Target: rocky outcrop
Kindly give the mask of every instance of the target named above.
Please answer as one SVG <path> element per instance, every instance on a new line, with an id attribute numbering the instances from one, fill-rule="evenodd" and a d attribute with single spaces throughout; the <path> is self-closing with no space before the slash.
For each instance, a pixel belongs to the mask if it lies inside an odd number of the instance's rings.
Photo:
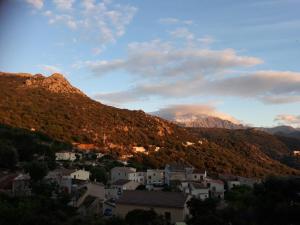
<path id="1" fill-rule="evenodd" d="M 48 77 L 44 77 L 43 75 L 39 74 L 29 77 L 25 81 L 25 86 L 31 88 L 42 88 L 46 89 L 51 92 L 55 93 L 76 94 L 85 95 L 80 90 L 74 87 L 66 80 L 64 76 L 58 73 L 55 73 Z"/>

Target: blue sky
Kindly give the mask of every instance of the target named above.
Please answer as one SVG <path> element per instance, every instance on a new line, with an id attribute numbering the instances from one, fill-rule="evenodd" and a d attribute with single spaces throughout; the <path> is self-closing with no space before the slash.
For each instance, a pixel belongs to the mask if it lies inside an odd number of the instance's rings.
<path id="1" fill-rule="evenodd" d="M 0 3 L 0 71 L 40 73 L 47 75 L 57 72 L 63 73 L 73 85 L 79 88 L 94 99 L 107 104 L 130 109 L 142 109 L 147 112 L 168 111 L 176 115 L 193 114 L 206 114 L 257 126 L 272 126 L 280 123 L 300 127 L 300 60 L 300 0 L 268 0 L 252 1 L 226 0 L 204 1 L 196 0 L 144 1 L 136 0 L 128 1 L 107 0 L 103 1 L 83 0 L 8 0 Z"/>

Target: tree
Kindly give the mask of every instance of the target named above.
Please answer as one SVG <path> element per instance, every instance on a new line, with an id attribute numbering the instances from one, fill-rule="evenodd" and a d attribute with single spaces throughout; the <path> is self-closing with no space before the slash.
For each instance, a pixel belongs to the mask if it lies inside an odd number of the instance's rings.
<path id="1" fill-rule="evenodd" d="M 0 167 L 8 168 L 10 169 L 14 168 L 16 164 L 18 161 L 18 153 L 16 149 L 10 144 L 6 142 L 0 141 Z"/>
<path id="2" fill-rule="evenodd" d="M 194 198 L 192 198 L 187 204 L 189 209 L 192 216 L 193 217 L 188 220 L 188 224 L 193 225 L 203 224 L 208 225 L 214 225 L 218 224 L 219 225 L 224 224 L 223 219 L 218 216 L 216 212 L 216 208 L 218 203 L 218 200 L 214 199 L 209 199 L 201 200 Z"/>
<path id="3" fill-rule="evenodd" d="M 32 180 L 36 182 L 41 180 L 47 175 L 48 171 L 48 167 L 46 163 L 37 161 L 32 161 L 26 165 L 25 171 L 28 172 Z"/>
<path id="4" fill-rule="evenodd" d="M 92 180 L 96 180 L 98 182 L 103 182 L 101 183 L 106 184 L 108 180 L 108 178 L 106 170 L 102 167 L 93 167 L 90 172 L 91 172 L 91 176 L 90 179 Z"/>
<path id="5" fill-rule="evenodd" d="M 145 210 L 138 209 L 128 212 L 128 213 L 125 218 L 125 221 L 130 225 L 142 225 L 140 224 L 147 225 L 161 225 L 165 224 L 164 218 L 163 217 L 158 215 L 155 211 L 151 210 Z"/>

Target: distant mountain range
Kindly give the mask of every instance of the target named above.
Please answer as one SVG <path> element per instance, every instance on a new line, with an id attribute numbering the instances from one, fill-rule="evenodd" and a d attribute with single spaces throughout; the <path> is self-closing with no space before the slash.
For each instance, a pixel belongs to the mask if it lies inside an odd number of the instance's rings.
<path id="1" fill-rule="evenodd" d="M 186 127 L 191 127 L 214 128 L 235 129 L 245 129 L 246 127 L 241 124 L 237 124 L 228 120 L 222 119 L 217 117 L 206 115 L 193 115 L 189 114 L 191 115 L 178 116 L 174 116 L 162 117 L 165 119 L 173 122 L 181 126 Z M 160 114 L 156 114 L 154 115 L 161 116 Z"/>
<path id="2" fill-rule="evenodd" d="M 219 118 L 214 116 L 205 115 L 205 114 L 201 115 L 197 114 L 192 114 L 177 116 L 169 114 L 167 116 L 163 115 L 161 115 L 158 113 L 154 113 L 154 115 L 161 116 L 165 119 L 173 122 L 179 125 L 184 127 L 197 128 L 213 128 L 236 129 L 247 129 L 252 128 L 272 134 L 277 135 L 285 136 L 295 138 L 300 138 L 300 128 L 294 128 L 290 126 L 277 126 L 268 128 L 264 127 L 252 127 L 246 126 L 242 124 L 238 124 L 234 122 L 224 119 Z"/>
<path id="3" fill-rule="evenodd" d="M 242 125 L 235 125 L 229 121 L 225 121 L 217 118 L 196 118 L 200 121 L 179 121 L 180 124 L 185 123 L 185 127 L 168 121 L 141 111 L 121 109 L 105 105 L 91 99 L 79 90 L 71 85 L 60 73 L 47 77 L 40 75 L 4 73 L 0 73 L 0 123 L 8 127 L 25 129 L 31 133 L 39 132 L 48 136 L 52 139 L 79 146 L 84 146 L 108 153 L 117 158 L 127 155 L 133 155 L 130 161 L 143 167 L 150 167 L 161 168 L 167 163 L 178 162 L 193 166 L 197 168 L 206 169 L 212 173 L 228 173 L 245 176 L 254 176 L 259 177 L 271 174 L 300 174 L 297 166 L 298 162 L 291 158 L 291 150 L 300 147 L 300 140 L 293 138 L 282 138 L 254 129 L 240 129 Z M 136 153 L 132 150 L 134 146 L 141 146 L 145 148 L 148 154 Z M 7 136 L 0 137 L 17 144 L 18 140 L 8 140 L 15 137 Z M 203 126 L 210 127 L 222 127 L 220 128 L 203 128 Z M 154 151 L 155 147 L 160 147 L 158 151 Z"/>
<path id="4" fill-rule="evenodd" d="M 266 132 L 271 134 L 285 136 L 295 138 L 299 138 L 300 140 L 300 128 L 294 128 L 290 126 L 275 126 L 277 127 L 267 128 L 256 128 L 258 129 Z"/>

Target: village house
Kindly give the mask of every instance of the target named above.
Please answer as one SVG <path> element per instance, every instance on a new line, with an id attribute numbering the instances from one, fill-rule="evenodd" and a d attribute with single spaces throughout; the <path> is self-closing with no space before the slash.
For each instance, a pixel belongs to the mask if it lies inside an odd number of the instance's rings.
<path id="1" fill-rule="evenodd" d="M 190 171 L 185 171 L 187 172 L 186 176 L 186 180 L 191 181 L 204 181 L 204 180 L 207 176 L 207 172 L 204 170 L 193 169 L 193 170 L 189 172 Z"/>
<path id="2" fill-rule="evenodd" d="M 218 198 L 223 199 L 224 199 L 224 195 L 225 189 L 224 182 L 222 180 L 216 179 L 206 178 L 205 180 L 206 184 L 209 189 L 210 193 L 210 197 Z"/>
<path id="3" fill-rule="evenodd" d="M 18 176 L 14 178 L 12 185 L 12 191 L 13 195 L 18 196 L 27 196 L 31 195 L 30 180 L 31 179 L 29 174 L 19 174 Z"/>
<path id="4" fill-rule="evenodd" d="M 72 179 L 78 180 L 85 181 L 89 180 L 90 174 L 90 172 L 83 169 L 79 170 L 77 170 L 73 171 L 70 175 Z"/>
<path id="5" fill-rule="evenodd" d="M 129 173 L 129 177 L 128 178 L 129 180 L 137 182 L 144 185 L 146 184 L 146 179 L 147 173 L 145 172 L 132 172 L 134 173 Z"/>
<path id="6" fill-rule="evenodd" d="M 204 200 L 208 198 L 209 198 L 209 188 L 204 184 L 203 183 L 189 182 L 189 194 L 193 197 L 199 199 Z"/>
<path id="7" fill-rule="evenodd" d="M 153 209 L 157 214 L 162 215 L 171 223 L 179 222 L 183 222 L 189 213 L 188 209 L 186 204 L 188 200 L 187 196 L 180 192 L 173 192 L 151 191 L 144 191 L 137 190 L 133 191 L 124 191 L 122 195 L 116 202 L 115 214 L 119 216 L 124 218 L 127 214 L 129 212 L 136 209 L 148 210 Z"/>
<path id="8" fill-rule="evenodd" d="M 134 148 L 133 146 L 133 152 L 138 153 L 147 153 L 145 148 L 143 147 L 139 147 L 135 146 Z"/>
<path id="9" fill-rule="evenodd" d="M 204 180 L 207 176 L 207 174 L 205 170 L 201 170 L 195 169 L 192 167 L 188 167 L 183 165 L 173 164 L 171 165 L 166 165 L 165 170 L 165 182 L 168 186 L 169 185 L 173 182 L 178 181 L 196 181 L 200 182 Z"/>
<path id="10" fill-rule="evenodd" d="M 111 184 L 111 188 L 113 189 L 117 189 L 117 194 L 120 195 L 121 195 L 124 190 L 135 190 L 138 186 L 142 185 L 139 183 L 134 181 L 128 180 L 124 180 L 120 179 L 122 180 L 118 180 Z"/>
<path id="11" fill-rule="evenodd" d="M 153 186 L 160 186 L 164 185 L 164 170 L 154 169 L 148 169 L 146 173 L 146 184 L 150 189 Z"/>
<path id="12" fill-rule="evenodd" d="M 91 182 L 86 184 L 80 189 L 84 189 L 84 190 L 81 195 L 75 202 L 75 207 L 76 207 L 79 214 L 84 216 L 89 215 L 102 215 L 103 211 L 103 203 L 105 199 L 105 189 L 103 184 L 95 182 Z"/>
<path id="13" fill-rule="evenodd" d="M 59 152 L 55 153 L 56 159 L 58 161 L 75 161 L 76 159 L 76 153 L 74 152 L 70 152 L 64 151 L 66 152 Z"/>
<path id="14" fill-rule="evenodd" d="M 178 186 L 179 190 L 180 190 L 185 194 L 198 199 L 204 200 L 207 198 L 209 198 L 209 189 L 205 183 L 201 182 L 194 182 L 188 181 L 184 181 Z"/>
<path id="15" fill-rule="evenodd" d="M 182 181 L 186 180 L 186 170 L 185 166 L 181 165 L 174 164 L 170 165 L 166 165 L 165 170 L 165 182 L 168 186 L 169 185 L 174 181 Z"/>
<path id="16" fill-rule="evenodd" d="M 136 169 L 131 167 L 115 167 L 111 169 L 111 182 L 113 183 L 118 180 L 129 180 L 129 174 L 131 173 L 135 173 L 136 171 Z"/>

